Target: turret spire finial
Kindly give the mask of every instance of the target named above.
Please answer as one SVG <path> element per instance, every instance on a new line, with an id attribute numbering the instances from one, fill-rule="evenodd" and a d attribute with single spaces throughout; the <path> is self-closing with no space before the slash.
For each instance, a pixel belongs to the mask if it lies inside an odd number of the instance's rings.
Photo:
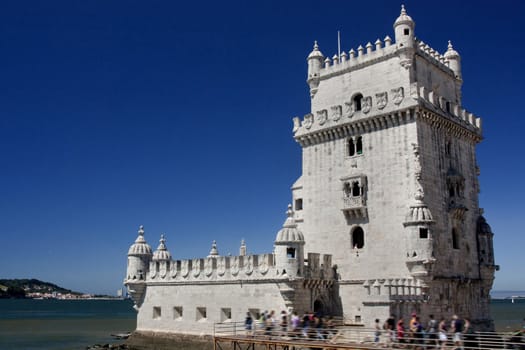
<path id="1" fill-rule="evenodd" d="M 453 50 L 453 46 L 452 45 L 451 40 L 448 40 L 448 50 Z"/>
<path id="2" fill-rule="evenodd" d="M 314 40 L 314 44 L 313 48 L 314 50 L 318 50 L 319 46 L 318 48 L 318 44 L 317 40 Z"/>
<path id="3" fill-rule="evenodd" d="M 289 218 L 293 216 L 294 212 L 293 214 L 292 205 L 290 204 L 289 203 L 287 209 L 286 213 L 288 218 L 289 216 Z"/>
<path id="4" fill-rule="evenodd" d="M 144 226 L 142 225 L 139 226 L 138 234 L 141 236 L 145 235 L 144 234 Z"/>
<path id="5" fill-rule="evenodd" d="M 407 14 L 406 11 L 404 4 L 402 4 L 401 7 L 401 15 L 405 15 Z"/>
<path id="6" fill-rule="evenodd" d="M 210 252 L 208 256 L 208 258 L 212 257 L 214 258 L 219 256 L 218 250 L 217 248 L 217 244 L 215 240 L 212 241 L 212 246 Z"/>

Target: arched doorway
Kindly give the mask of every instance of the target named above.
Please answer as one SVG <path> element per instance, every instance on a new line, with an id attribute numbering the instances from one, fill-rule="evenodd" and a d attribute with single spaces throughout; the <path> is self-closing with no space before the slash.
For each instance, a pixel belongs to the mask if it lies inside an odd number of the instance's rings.
<path id="1" fill-rule="evenodd" d="M 314 303 L 313 310 L 315 314 L 317 314 L 324 315 L 325 311 L 324 305 L 321 300 L 318 299 L 314 301 Z"/>

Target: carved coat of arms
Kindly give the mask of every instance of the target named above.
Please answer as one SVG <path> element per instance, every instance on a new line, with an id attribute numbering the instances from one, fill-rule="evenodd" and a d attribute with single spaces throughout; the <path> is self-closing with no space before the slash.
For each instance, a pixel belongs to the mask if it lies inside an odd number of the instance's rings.
<path id="1" fill-rule="evenodd" d="M 333 106 L 331 107 L 331 111 L 332 115 L 331 116 L 332 120 L 337 121 L 341 118 L 342 114 L 342 106 L 338 105 L 337 106 Z"/>
<path id="2" fill-rule="evenodd" d="M 313 114 L 309 113 L 310 114 L 306 114 L 304 117 L 302 124 L 306 129 L 310 129 L 312 127 L 314 119 L 313 121 L 313 117 L 314 118 Z"/>
<path id="3" fill-rule="evenodd" d="M 369 112 L 371 112 L 370 111 L 372 107 L 372 98 L 371 96 L 367 96 L 362 98 L 362 110 L 365 114 Z"/>
<path id="4" fill-rule="evenodd" d="M 387 92 L 381 92 L 383 93 L 376 94 L 376 101 L 378 109 L 380 109 L 380 110 L 386 107 L 388 100 Z"/>
<path id="5" fill-rule="evenodd" d="M 391 90 L 392 94 L 392 99 L 395 104 L 398 105 L 401 103 L 404 97 L 404 91 L 403 87 L 398 87 L 400 88 L 393 89 Z"/>
<path id="6" fill-rule="evenodd" d="M 349 101 L 344 103 L 345 107 L 344 111 L 344 115 L 349 118 L 350 118 L 353 116 L 354 112 L 354 105 L 352 101 Z"/>
<path id="7" fill-rule="evenodd" d="M 327 110 L 320 110 L 322 111 L 317 111 L 317 118 L 320 125 L 324 125 L 328 118 L 327 113 L 328 115 Z"/>

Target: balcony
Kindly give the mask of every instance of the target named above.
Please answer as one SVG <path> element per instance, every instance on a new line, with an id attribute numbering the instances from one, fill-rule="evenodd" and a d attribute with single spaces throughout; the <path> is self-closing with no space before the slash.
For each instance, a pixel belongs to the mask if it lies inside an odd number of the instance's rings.
<path id="1" fill-rule="evenodd" d="M 363 218 L 367 217 L 367 211 L 365 199 L 363 196 L 352 196 L 348 197 L 344 196 L 343 201 L 342 210 L 346 216 L 350 219 L 357 218 Z"/>

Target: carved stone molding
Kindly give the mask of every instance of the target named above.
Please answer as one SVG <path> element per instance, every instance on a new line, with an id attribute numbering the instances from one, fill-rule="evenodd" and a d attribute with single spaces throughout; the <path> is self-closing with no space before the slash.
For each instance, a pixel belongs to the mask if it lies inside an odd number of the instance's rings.
<path id="1" fill-rule="evenodd" d="M 201 272 L 200 259 L 193 259 L 192 264 L 192 270 L 194 278 L 199 276 Z"/>
<path id="2" fill-rule="evenodd" d="M 215 258 L 207 258 L 205 261 L 204 271 L 206 276 L 211 276 L 213 272 L 213 262 Z"/>
<path id="3" fill-rule="evenodd" d="M 235 276 L 236 275 L 239 273 L 240 265 L 239 257 L 233 257 L 231 261 L 231 269 L 230 267 L 231 274 Z"/>
<path id="4" fill-rule="evenodd" d="M 182 277 L 186 278 L 189 274 L 189 269 L 190 271 L 189 265 L 189 261 L 187 260 L 183 260 L 181 263 L 181 273 Z"/>
<path id="5" fill-rule="evenodd" d="M 246 275 L 250 275 L 253 273 L 254 267 L 253 258 L 252 256 L 249 256 L 245 257 L 244 267 L 244 271 Z"/>
<path id="6" fill-rule="evenodd" d="M 219 276 L 223 276 L 225 274 L 226 270 L 226 263 L 225 258 L 220 258 L 218 259 L 217 260 L 217 273 Z"/>

